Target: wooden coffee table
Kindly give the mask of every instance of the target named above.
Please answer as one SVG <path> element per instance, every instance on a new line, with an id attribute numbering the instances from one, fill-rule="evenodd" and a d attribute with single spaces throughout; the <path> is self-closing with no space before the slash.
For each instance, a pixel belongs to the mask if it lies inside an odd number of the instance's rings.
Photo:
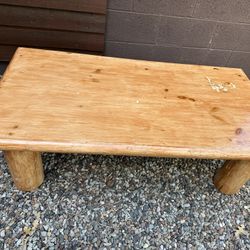
<path id="1" fill-rule="evenodd" d="M 34 49 L 19 48 L 11 62 L 0 84 L 0 149 L 3 150 L 13 179 L 18 189 L 26 191 L 34 190 L 43 182 L 44 176 L 40 152 L 82 153 L 169 157 L 213 158 L 230 160 L 219 170 L 214 179 L 216 187 L 221 191 L 228 194 L 237 192 L 244 183 L 250 179 L 250 82 L 241 69 L 175 64 L 113 58 Z"/>

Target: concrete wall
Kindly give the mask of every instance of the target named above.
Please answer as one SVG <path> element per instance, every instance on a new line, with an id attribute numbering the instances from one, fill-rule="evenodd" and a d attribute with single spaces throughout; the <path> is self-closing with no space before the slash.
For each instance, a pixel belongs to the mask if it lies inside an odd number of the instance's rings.
<path id="1" fill-rule="evenodd" d="M 250 78 L 250 0 L 109 0 L 108 9 L 108 17 L 105 54 L 111 56 L 151 60 L 183 63 L 200 64 L 221 66 L 242 67 Z"/>

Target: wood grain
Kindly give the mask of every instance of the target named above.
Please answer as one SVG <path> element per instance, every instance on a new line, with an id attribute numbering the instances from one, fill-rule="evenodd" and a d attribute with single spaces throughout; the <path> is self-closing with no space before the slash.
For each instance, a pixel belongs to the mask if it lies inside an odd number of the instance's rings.
<path id="1" fill-rule="evenodd" d="M 104 50 L 104 40 L 106 20 L 106 14 L 107 0 L 94 0 L 90 1 L 84 0 L 69 1 L 63 0 L 52 0 L 36 1 L 22 0 L 18 1 L 14 0 L 8 1 L 0 0 L 0 61 L 10 61 L 17 46 L 51 49 L 74 51 L 86 51 L 94 53 L 102 54 Z"/>
<path id="2" fill-rule="evenodd" d="M 27 0 L 0 0 L 0 4 L 14 5 L 21 6 L 35 7 L 51 9 L 55 9 L 68 10 L 80 12 L 86 12 L 104 14 L 106 13 L 107 1 L 108 0 L 76 0 L 72 1 L 64 0 L 45 0 L 41 1 Z"/>
<path id="3" fill-rule="evenodd" d="M 237 193 L 244 184 L 249 180 L 250 180 L 250 161 L 226 161 L 224 166 L 220 169 L 219 169 L 214 178 L 214 183 L 217 189 L 221 192 L 225 194 L 233 194 Z"/>
<path id="4" fill-rule="evenodd" d="M 23 27 L 44 29 L 55 30 L 60 30 L 80 32 L 105 33 L 105 15 L 94 15 L 90 13 L 86 13 L 65 11 L 57 11 L 53 9 L 27 8 L 27 7 L 0 5 L 0 25 L 14 26 Z"/>
<path id="5" fill-rule="evenodd" d="M 93 51 L 103 51 L 104 47 L 104 35 L 102 34 L 76 32 L 62 31 L 55 31 L 34 29 L 22 28 L 12 27 L 0 26 L 0 44 L 9 46 L 12 45 L 31 46 L 35 45 L 37 47 L 43 47 L 67 49 L 73 49 Z"/>
<path id="6" fill-rule="evenodd" d="M 19 151 L 5 151 L 4 154 L 6 160 L 13 180 L 16 186 L 19 190 L 26 191 L 32 191 L 34 190 L 41 185 L 44 179 L 44 175 L 43 170 L 41 156 L 39 152 Z"/>
<path id="7" fill-rule="evenodd" d="M 214 158 L 227 159 L 250 159 L 250 82 L 243 71 L 239 69 L 152 62 L 76 54 L 70 53 L 19 48 L 1 82 L 0 91 L 0 148 L 7 150 L 24 150 L 62 152 L 75 152 L 88 153 L 180 157 Z M 218 92 L 211 87 L 207 77 L 215 83 L 234 84 L 235 88 Z"/>

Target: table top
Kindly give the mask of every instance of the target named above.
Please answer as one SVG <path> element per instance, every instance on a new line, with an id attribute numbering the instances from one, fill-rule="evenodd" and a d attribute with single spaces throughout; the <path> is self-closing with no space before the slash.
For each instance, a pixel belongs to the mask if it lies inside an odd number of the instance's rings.
<path id="1" fill-rule="evenodd" d="M 6 71 L 0 84 L 0 150 L 27 150 L 53 152 L 68 152 L 175 157 L 187 157 L 233 159 L 250 159 L 250 82 L 241 69 L 154 62 L 114 58 L 35 49 L 19 48 Z"/>

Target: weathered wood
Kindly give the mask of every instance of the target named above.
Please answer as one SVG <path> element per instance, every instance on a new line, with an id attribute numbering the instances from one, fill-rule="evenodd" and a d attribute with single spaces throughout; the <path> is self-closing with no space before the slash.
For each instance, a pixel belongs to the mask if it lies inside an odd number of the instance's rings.
<path id="1" fill-rule="evenodd" d="M 43 170 L 41 157 L 40 153 L 36 152 L 24 151 L 4 151 L 4 155 L 14 182 L 16 186 L 19 190 L 26 191 L 32 191 L 34 190 L 41 185 L 44 179 L 44 175 Z"/>
<path id="2" fill-rule="evenodd" d="M 250 82 L 243 72 L 239 69 L 152 62 L 95 56 L 21 48 L 17 52 L 1 82 L 0 101 L 0 149 L 21 150 L 27 149 L 32 151 L 71 152 L 177 157 L 218 158 L 223 159 L 250 159 L 250 127 L 249 123 L 250 103 Z M 232 81 L 234 88 L 218 92 L 212 88 L 207 77 L 214 82 L 227 84 Z"/>
<path id="3" fill-rule="evenodd" d="M 31 8 L 15 6 L 0 5 L 0 25 L 14 26 L 23 27 L 27 27 L 32 29 L 37 28 L 41 29 L 58 30 L 73 31 L 78 32 L 105 33 L 105 15 L 95 15 L 90 13 L 86 13 L 65 11 L 60 11 L 49 9 Z"/>
<path id="4" fill-rule="evenodd" d="M 49 49 L 53 48 L 59 50 L 87 51 L 93 53 L 103 54 L 104 50 L 104 41 L 106 18 L 106 14 L 107 0 L 93 0 L 89 1 L 85 0 L 68 1 L 64 0 L 45 0 L 41 1 L 19 0 L 14 0 L 8 1 L 0 0 L 0 61 L 9 61 L 11 58 L 17 46 L 30 47 Z"/>
<path id="5" fill-rule="evenodd" d="M 214 178 L 214 183 L 217 189 L 221 192 L 225 194 L 233 194 L 237 193 L 244 184 L 249 180 L 250 180 L 250 161 L 235 161 L 231 160 L 233 161 L 226 161 L 224 166 L 218 170 Z"/>
<path id="6" fill-rule="evenodd" d="M 102 34 L 76 32 L 62 31 L 38 30 L 34 29 L 19 28 L 0 26 L 0 44 L 5 45 L 13 45 L 30 46 L 55 48 L 64 49 L 73 49 L 93 51 L 103 51 L 104 47 L 104 35 Z"/>
<path id="7" fill-rule="evenodd" d="M 106 14 L 107 0 L 76 0 L 72 1 L 66 0 L 44 0 L 40 1 L 28 0 L 0 0 L 0 4 L 13 5 L 21 6 L 34 7 L 51 9 L 55 9 L 68 10 L 82 12 L 89 12 L 93 13 Z"/>

